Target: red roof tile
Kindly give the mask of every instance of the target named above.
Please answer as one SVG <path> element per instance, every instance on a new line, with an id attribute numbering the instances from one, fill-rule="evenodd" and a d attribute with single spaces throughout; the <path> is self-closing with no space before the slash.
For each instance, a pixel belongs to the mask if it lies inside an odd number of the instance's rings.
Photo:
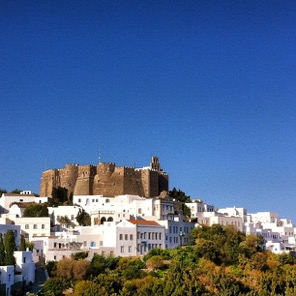
<path id="1" fill-rule="evenodd" d="M 128 220 L 130 223 L 138 225 L 148 225 L 155 226 L 159 226 L 161 225 L 156 222 L 156 221 L 140 220 Z"/>

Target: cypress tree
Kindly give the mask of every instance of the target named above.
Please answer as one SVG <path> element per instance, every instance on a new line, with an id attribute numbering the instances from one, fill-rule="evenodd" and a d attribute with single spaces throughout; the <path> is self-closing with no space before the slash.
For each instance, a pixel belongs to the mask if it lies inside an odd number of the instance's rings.
<path id="1" fill-rule="evenodd" d="M 22 233 L 20 241 L 20 246 L 19 250 L 22 251 L 26 251 L 26 243 L 24 235 Z"/>
<path id="2" fill-rule="evenodd" d="M 0 235 L 0 266 L 2 266 L 6 265 L 6 256 L 4 244 L 3 240 L 3 236 L 1 232 Z"/>
<path id="3" fill-rule="evenodd" d="M 4 243 L 6 254 L 6 265 L 15 265 L 16 261 L 15 262 L 14 251 L 16 250 L 16 246 L 14 233 L 12 230 L 8 230 L 5 236 Z"/>

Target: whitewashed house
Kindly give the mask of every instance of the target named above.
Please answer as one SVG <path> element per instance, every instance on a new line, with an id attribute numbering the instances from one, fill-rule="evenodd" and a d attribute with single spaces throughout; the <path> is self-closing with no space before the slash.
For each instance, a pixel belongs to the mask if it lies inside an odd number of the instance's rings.
<path id="1" fill-rule="evenodd" d="M 20 226 L 21 228 L 21 233 L 25 235 L 25 238 L 29 239 L 29 241 L 31 241 L 33 237 L 49 236 L 50 234 L 50 218 L 48 217 L 23 217 L 21 218 L 16 218 L 15 220 L 15 224 Z"/>
<path id="2" fill-rule="evenodd" d="M 16 257 L 16 262 L 15 271 L 21 274 L 21 281 L 25 281 L 26 284 L 29 284 L 30 282 L 34 283 L 35 281 L 35 263 L 33 262 L 32 253 L 31 251 L 15 251 L 14 254 L 15 259 Z"/>
<path id="3" fill-rule="evenodd" d="M 4 287 L 5 291 L 2 292 L 6 293 L 2 295 L 9 296 L 11 295 L 11 287 L 15 282 L 14 268 L 16 268 L 12 265 L 8 265 L 10 266 L 0 266 L 0 283 L 5 286 Z"/>

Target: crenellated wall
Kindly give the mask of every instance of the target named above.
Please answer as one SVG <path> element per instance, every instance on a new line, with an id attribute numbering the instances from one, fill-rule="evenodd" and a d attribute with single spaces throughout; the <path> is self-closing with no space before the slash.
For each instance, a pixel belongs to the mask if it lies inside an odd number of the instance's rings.
<path id="1" fill-rule="evenodd" d="M 44 171 L 41 178 L 40 192 L 40 196 L 51 196 L 52 189 L 57 186 L 68 188 L 68 194 L 81 195 L 97 195 L 112 196 L 124 194 L 129 194 L 138 195 L 146 197 L 154 197 L 159 195 L 161 191 L 165 190 L 168 191 L 168 175 L 160 169 L 160 165 L 157 158 L 153 157 L 149 168 L 136 169 L 132 167 L 116 167 L 115 163 L 101 163 L 97 166 L 93 165 L 87 165 L 67 164 L 65 168 L 61 169 L 56 169 Z"/>

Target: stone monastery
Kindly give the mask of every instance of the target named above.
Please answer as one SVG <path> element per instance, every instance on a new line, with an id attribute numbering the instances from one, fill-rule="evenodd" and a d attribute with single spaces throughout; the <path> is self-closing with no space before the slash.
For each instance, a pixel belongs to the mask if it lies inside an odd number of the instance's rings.
<path id="1" fill-rule="evenodd" d="M 158 157 L 153 157 L 150 166 L 137 169 L 130 167 L 116 167 L 115 163 L 100 163 L 97 165 L 88 165 L 66 164 L 65 168 L 47 170 L 42 173 L 40 189 L 40 196 L 46 196 L 50 197 L 54 187 L 63 187 L 68 189 L 68 194 L 79 195 L 97 195 L 112 196 L 126 194 L 138 195 L 145 197 L 156 197 L 163 191 L 168 191 L 169 176 L 160 167 Z"/>

